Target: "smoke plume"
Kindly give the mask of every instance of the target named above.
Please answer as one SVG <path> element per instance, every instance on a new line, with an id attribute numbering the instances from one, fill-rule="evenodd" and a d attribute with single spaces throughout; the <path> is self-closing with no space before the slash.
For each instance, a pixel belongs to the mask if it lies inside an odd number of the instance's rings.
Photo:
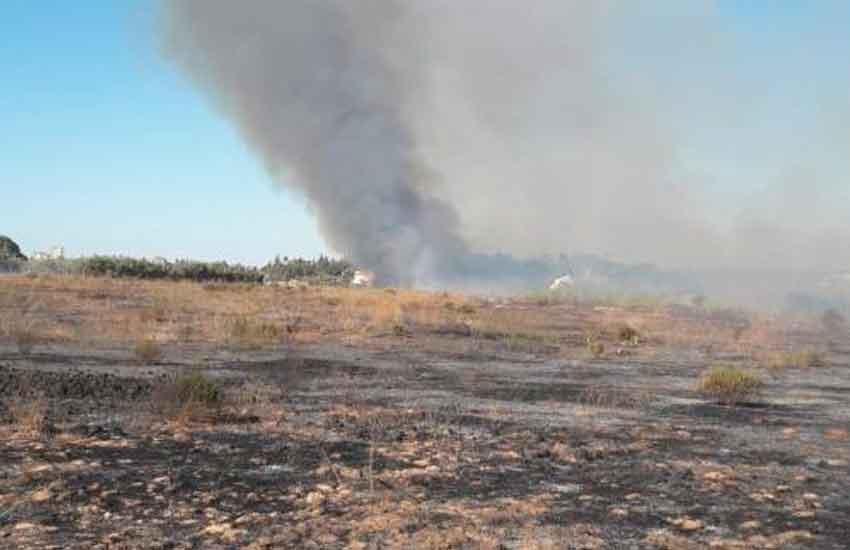
<path id="1" fill-rule="evenodd" d="M 492 253 L 507 252 L 523 258 L 583 249 L 631 261 L 652 261 L 676 268 L 850 269 L 850 196 L 847 192 L 846 126 L 836 131 L 822 124 L 824 104 L 846 115 L 850 97 L 820 97 L 788 83 L 787 71 L 799 70 L 801 80 L 822 78 L 823 73 L 809 74 L 806 56 L 773 66 L 725 26 L 714 2 L 587 2 L 583 0 L 488 1 L 422 0 L 164 0 L 166 51 L 235 123 L 278 181 L 298 191 L 315 213 L 328 246 L 393 283 L 448 282 L 499 270 L 521 272 L 531 266 Z M 822 109 L 782 111 L 789 104 L 804 105 L 815 98 Z M 815 10 L 844 9 L 825 2 Z"/>

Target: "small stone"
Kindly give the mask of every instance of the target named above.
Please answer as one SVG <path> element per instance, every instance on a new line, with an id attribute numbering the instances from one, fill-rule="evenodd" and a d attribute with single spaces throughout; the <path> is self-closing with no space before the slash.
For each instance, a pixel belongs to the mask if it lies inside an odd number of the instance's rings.
<path id="1" fill-rule="evenodd" d="M 307 503 L 312 506 L 320 506 L 324 502 L 325 498 L 323 494 L 319 492 L 312 492 L 307 495 L 306 500 Z"/>
<path id="2" fill-rule="evenodd" d="M 613 508 L 609 510 L 608 515 L 613 518 L 617 518 L 618 519 L 627 517 L 630 513 L 628 511 L 622 508 Z"/>
<path id="3" fill-rule="evenodd" d="M 31 501 L 38 503 L 45 502 L 51 498 L 51 494 L 48 488 L 43 488 L 33 493 L 31 497 Z"/>
<path id="4" fill-rule="evenodd" d="M 580 485 L 574 484 L 550 484 L 549 487 L 553 490 L 562 494 L 572 495 L 580 493 L 582 489 Z"/>
<path id="5" fill-rule="evenodd" d="M 703 522 L 698 520 L 687 519 L 682 522 L 679 526 L 679 528 L 685 531 L 694 531 L 701 530 L 704 526 Z"/>
<path id="6" fill-rule="evenodd" d="M 752 530 L 759 529 L 763 524 L 759 521 L 755 520 L 751 520 L 743 523 L 739 525 L 739 530 L 745 531 L 746 530 Z"/>
<path id="7" fill-rule="evenodd" d="M 719 482 L 725 480 L 728 476 L 722 472 L 716 471 L 707 472 L 703 475 L 703 479 L 714 482 Z"/>
<path id="8" fill-rule="evenodd" d="M 703 529 L 704 525 L 702 521 L 689 518 L 685 517 L 686 518 L 678 518 L 672 521 L 673 524 L 681 530 L 690 532 L 697 531 Z"/>

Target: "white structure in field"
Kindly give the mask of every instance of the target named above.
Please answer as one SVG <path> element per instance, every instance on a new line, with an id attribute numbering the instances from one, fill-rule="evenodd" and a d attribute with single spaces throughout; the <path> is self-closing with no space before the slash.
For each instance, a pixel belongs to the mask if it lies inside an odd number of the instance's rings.
<path id="1" fill-rule="evenodd" d="M 31 259 L 37 261 L 56 260 L 60 260 L 64 259 L 65 255 L 65 250 L 63 245 L 51 247 L 48 251 L 38 251 L 33 254 Z"/>
<path id="2" fill-rule="evenodd" d="M 558 278 L 553 281 L 549 288 L 551 290 L 560 290 L 570 288 L 572 288 L 575 284 L 574 278 L 569 274 Z"/>
<path id="3" fill-rule="evenodd" d="M 351 282 L 351 286 L 356 287 L 369 287 L 373 286 L 375 278 L 375 274 L 372 272 L 364 270 L 356 270 L 354 274 Z"/>

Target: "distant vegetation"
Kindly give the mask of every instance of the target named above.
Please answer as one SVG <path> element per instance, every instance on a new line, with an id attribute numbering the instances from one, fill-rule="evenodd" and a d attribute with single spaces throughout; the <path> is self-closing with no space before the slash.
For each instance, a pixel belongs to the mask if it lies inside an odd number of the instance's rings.
<path id="1" fill-rule="evenodd" d="M 347 285 L 352 279 L 355 269 L 350 262 L 323 256 L 313 259 L 278 257 L 261 268 L 223 262 L 208 262 L 189 260 L 166 261 L 102 255 L 70 259 L 59 258 L 42 260 L 27 259 L 21 252 L 17 244 L 9 238 L 0 236 L 0 272 L 79 275 L 98 277 L 132 278 L 146 280 L 164 280 L 227 283 L 261 283 L 296 279 L 314 284 L 331 285 Z"/>
<path id="2" fill-rule="evenodd" d="M 0 234 L 0 260 L 20 260 L 25 261 L 28 259 L 23 254 L 18 244 L 10 238 Z"/>
<path id="3" fill-rule="evenodd" d="M 10 238 L 0 234 L 0 273 L 17 271 L 20 268 L 20 264 L 27 261 L 27 257 L 22 253 L 18 244 Z"/>
<path id="4" fill-rule="evenodd" d="M 263 281 L 262 273 L 256 268 L 222 262 L 204 262 L 188 260 L 180 260 L 173 262 L 119 257 L 96 256 L 75 260 L 80 263 L 78 269 L 81 274 L 89 276 L 108 276 L 121 278 L 184 280 L 199 282 L 219 282 L 254 283 Z"/>
<path id="5" fill-rule="evenodd" d="M 268 279 L 275 281 L 285 281 L 294 279 L 322 284 L 349 284 L 354 275 L 355 267 L 349 261 L 341 259 L 333 259 L 325 256 L 321 256 L 315 260 L 285 257 L 282 259 L 278 256 L 261 269 L 262 274 Z"/>

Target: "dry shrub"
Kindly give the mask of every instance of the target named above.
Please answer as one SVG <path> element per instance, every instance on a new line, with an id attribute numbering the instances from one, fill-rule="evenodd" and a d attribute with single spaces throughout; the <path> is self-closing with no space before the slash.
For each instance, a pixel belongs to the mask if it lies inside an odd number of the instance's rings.
<path id="1" fill-rule="evenodd" d="M 543 354 L 556 352 L 561 348 L 557 338 L 540 334 L 518 332 L 509 334 L 504 337 L 505 346 L 510 352 L 533 354 Z"/>
<path id="2" fill-rule="evenodd" d="M 187 373 L 169 377 L 154 386 L 151 397 L 151 404 L 155 413 L 169 419 L 189 420 L 198 418 L 220 409 L 224 402 L 225 391 L 221 384 L 199 371 Z"/>
<path id="3" fill-rule="evenodd" d="M 34 347 L 40 343 L 41 338 L 31 326 L 20 326 L 12 330 L 12 337 L 20 354 L 28 355 L 33 351 Z"/>
<path id="4" fill-rule="evenodd" d="M 133 350 L 135 356 L 141 363 L 148 364 L 155 363 L 161 360 L 164 354 L 162 348 L 154 338 L 147 336 L 139 339 L 136 343 Z"/>
<path id="5" fill-rule="evenodd" d="M 833 334 L 840 333 L 846 330 L 848 326 L 847 319 L 836 309 L 832 308 L 824 312 L 821 317 L 821 323 L 826 331 Z"/>
<path id="6" fill-rule="evenodd" d="M 371 326 L 373 330 L 394 332 L 397 326 L 404 326 L 403 311 L 401 305 L 396 298 L 396 294 L 385 293 L 384 299 L 375 300 L 370 311 L 371 317 Z"/>
<path id="7" fill-rule="evenodd" d="M 645 391 L 637 391 L 626 389 L 619 389 L 607 387 L 598 387 L 592 386 L 585 389 L 581 394 L 579 398 L 579 402 L 590 407 L 616 409 L 640 409 L 649 405 L 652 400 L 651 396 Z"/>
<path id="8" fill-rule="evenodd" d="M 808 349 L 795 352 L 787 352 L 774 354 L 767 362 L 767 366 L 772 369 L 799 368 L 797 369 L 824 367 L 828 364 L 823 354 L 813 349 Z"/>
<path id="9" fill-rule="evenodd" d="M 620 342 L 637 343 L 639 342 L 640 336 L 639 332 L 628 324 L 624 323 L 616 326 L 615 333 L 616 337 Z"/>
<path id="10" fill-rule="evenodd" d="M 605 347 L 604 343 L 599 340 L 599 335 L 595 333 L 590 334 L 586 335 L 585 340 L 588 353 L 594 358 L 600 358 L 604 356 L 605 352 Z"/>
<path id="11" fill-rule="evenodd" d="M 13 423 L 20 432 L 31 434 L 42 434 L 49 431 L 49 426 L 48 415 L 49 407 L 47 399 L 42 394 L 36 394 L 26 397 L 17 397 L 9 400 L 6 404 Z"/>
<path id="12" fill-rule="evenodd" d="M 724 366 L 715 366 L 709 372 L 702 376 L 697 384 L 697 390 L 700 394 L 715 399 L 722 404 L 733 405 L 749 400 L 757 396 L 765 384 L 758 374 L 738 367 Z"/>
<path id="13" fill-rule="evenodd" d="M 227 325 L 227 338 L 230 343 L 243 347 L 257 347 L 271 344 L 278 343 L 283 339 L 286 332 L 283 327 L 273 323 L 256 320 L 245 316 L 230 320 Z"/>

